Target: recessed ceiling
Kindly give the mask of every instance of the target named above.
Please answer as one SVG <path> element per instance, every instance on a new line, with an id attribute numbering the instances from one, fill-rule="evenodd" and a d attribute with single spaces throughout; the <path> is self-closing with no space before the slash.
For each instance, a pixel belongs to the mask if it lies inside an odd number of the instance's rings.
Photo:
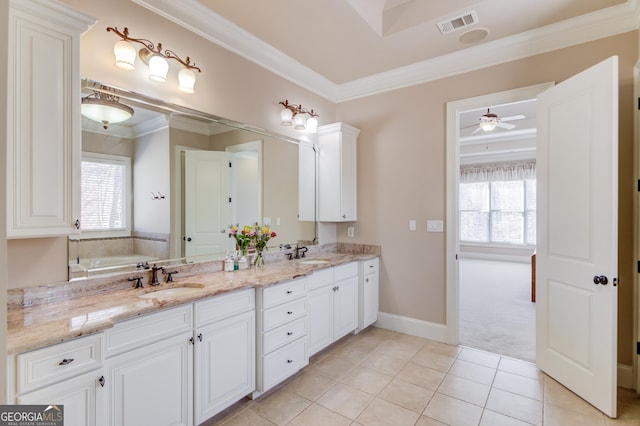
<path id="1" fill-rule="evenodd" d="M 336 102 L 347 100 L 408 86 L 577 44 L 637 29 L 640 23 L 640 0 L 538 0 L 534 1 L 488 0 L 274 0 L 267 1 L 211 0 L 131 0 L 153 11 L 309 90 Z M 478 19 L 472 23 L 443 34 L 437 24 L 471 14 Z"/>

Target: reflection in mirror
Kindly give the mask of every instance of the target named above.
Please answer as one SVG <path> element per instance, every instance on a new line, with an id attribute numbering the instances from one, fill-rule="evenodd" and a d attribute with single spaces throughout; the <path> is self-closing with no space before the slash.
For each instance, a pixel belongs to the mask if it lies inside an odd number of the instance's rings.
<path id="1" fill-rule="evenodd" d="M 316 240 L 315 216 L 299 212 L 299 157 L 302 152 L 314 151 L 300 142 L 258 129 L 121 90 L 109 88 L 119 95 L 121 102 L 132 107 L 135 112 L 130 120 L 116 124 L 110 123 L 105 130 L 103 124 L 83 117 L 81 185 L 81 234 L 69 238 L 69 279 L 135 270 L 137 265 L 145 266 L 162 260 L 164 265 L 223 258 L 229 250 L 235 250 L 235 241 L 228 236 L 230 224 L 250 225 L 256 223 L 269 226 L 279 235 L 270 241 L 270 250 L 288 244 L 313 244 Z M 315 174 L 306 160 L 303 172 Z M 93 82 L 83 82 L 85 88 L 93 89 Z"/>

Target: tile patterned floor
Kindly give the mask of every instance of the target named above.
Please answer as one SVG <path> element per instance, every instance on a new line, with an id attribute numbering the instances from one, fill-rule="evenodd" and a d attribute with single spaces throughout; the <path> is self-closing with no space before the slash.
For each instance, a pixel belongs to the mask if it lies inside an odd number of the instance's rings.
<path id="1" fill-rule="evenodd" d="M 205 425 L 244 426 L 302 425 L 307 426 L 371 425 L 416 426 L 451 425 L 496 426 L 511 425 L 578 426 L 640 425 L 640 397 L 630 390 L 619 389 L 618 419 L 610 419 L 540 371 L 532 364 L 468 348 L 452 346 L 378 328 L 372 327 L 355 336 L 348 336 L 313 358 L 303 371 L 273 391 L 256 400 L 245 399 L 209 421 Z"/>

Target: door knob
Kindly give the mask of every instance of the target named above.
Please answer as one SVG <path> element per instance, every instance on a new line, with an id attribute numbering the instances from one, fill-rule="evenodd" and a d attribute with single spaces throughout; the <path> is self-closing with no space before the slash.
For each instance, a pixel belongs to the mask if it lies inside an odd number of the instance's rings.
<path id="1" fill-rule="evenodd" d="M 600 276 L 594 276 L 593 280 L 594 284 L 598 285 L 599 284 L 604 285 L 608 284 L 608 279 L 606 276 L 602 275 Z"/>

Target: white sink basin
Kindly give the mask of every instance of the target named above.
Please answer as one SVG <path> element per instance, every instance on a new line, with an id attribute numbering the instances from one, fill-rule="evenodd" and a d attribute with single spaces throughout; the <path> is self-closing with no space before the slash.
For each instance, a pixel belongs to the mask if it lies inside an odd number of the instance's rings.
<path id="1" fill-rule="evenodd" d="M 298 262 L 301 264 L 313 265 L 316 264 L 326 264 L 330 262 L 329 260 L 321 259 L 310 259 L 306 260 L 302 260 Z"/>
<path id="2" fill-rule="evenodd" d="M 200 284 L 189 284 L 184 286 L 168 288 L 149 292 L 137 296 L 144 299 L 149 299 L 153 298 L 164 299 L 196 293 L 201 291 L 205 287 Z"/>

